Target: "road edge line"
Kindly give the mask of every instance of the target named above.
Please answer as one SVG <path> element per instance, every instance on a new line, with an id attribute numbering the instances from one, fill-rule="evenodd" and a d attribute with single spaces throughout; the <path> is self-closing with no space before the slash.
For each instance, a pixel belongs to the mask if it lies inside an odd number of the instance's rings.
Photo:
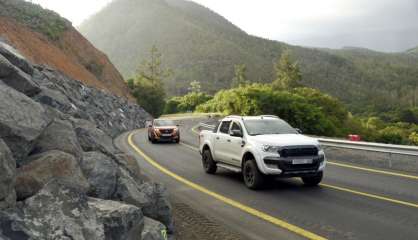
<path id="1" fill-rule="evenodd" d="M 272 224 L 309 239 L 316 240 L 325 240 L 327 239 L 316 234 L 301 228 L 277 218 L 269 215 L 253 208 L 247 206 L 236 201 L 211 191 L 200 185 L 194 183 L 176 174 L 165 168 L 143 152 L 133 141 L 132 138 L 135 132 L 131 132 L 128 136 L 128 144 L 141 156 L 150 164 L 165 174 L 186 185 L 198 191 L 206 194 L 218 200 L 231 206 L 241 210 L 249 214 L 259 218 Z"/>
<path id="2" fill-rule="evenodd" d="M 394 176 L 411 179 L 416 180 L 418 180 L 418 176 L 415 175 L 403 174 L 390 171 L 375 169 L 366 167 L 362 167 L 354 165 L 341 163 L 336 162 L 332 161 L 327 161 L 327 164 L 333 165 L 346 168 L 354 169 L 362 171 L 370 172 L 375 173 L 386 175 Z M 190 130 L 194 133 L 198 135 L 200 133 L 196 130 L 199 126 L 200 125 L 196 125 Z"/>

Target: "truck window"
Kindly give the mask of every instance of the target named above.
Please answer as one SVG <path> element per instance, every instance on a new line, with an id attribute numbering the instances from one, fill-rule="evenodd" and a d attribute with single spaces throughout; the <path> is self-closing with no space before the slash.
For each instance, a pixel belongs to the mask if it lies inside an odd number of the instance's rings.
<path id="1" fill-rule="evenodd" d="M 238 123 L 234 122 L 233 122 L 231 127 L 231 131 L 234 130 L 238 130 L 242 131 L 240 125 Z"/>
<path id="2" fill-rule="evenodd" d="M 222 133 L 229 134 L 229 128 L 231 121 L 223 121 L 221 124 L 219 131 Z"/>

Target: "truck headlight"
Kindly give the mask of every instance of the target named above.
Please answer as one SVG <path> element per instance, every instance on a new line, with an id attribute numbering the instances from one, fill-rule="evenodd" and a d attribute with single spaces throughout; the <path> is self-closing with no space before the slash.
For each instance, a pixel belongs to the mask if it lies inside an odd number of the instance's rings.
<path id="1" fill-rule="evenodd" d="M 276 154 L 280 153 L 278 152 L 280 148 L 279 146 L 266 145 L 262 145 L 262 150 L 265 152 L 274 153 L 278 153 Z"/>

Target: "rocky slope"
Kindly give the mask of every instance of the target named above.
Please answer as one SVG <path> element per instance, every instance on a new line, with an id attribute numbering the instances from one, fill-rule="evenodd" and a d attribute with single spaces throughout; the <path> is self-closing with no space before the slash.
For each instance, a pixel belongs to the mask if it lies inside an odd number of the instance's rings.
<path id="1" fill-rule="evenodd" d="M 87 85 L 106 90 L 116 95 L 133 99 L 122 77 L 106 56 L 98 50 L 73 27 L 70 22 L 51 11 L 44 9 L 37 5 L 21 0 L 0 0 L 0 37 L 12 44 L 30 60 L 37 64 L 42 64 L 54 67 L 69 76 L 73 78 L 81 81 Z"/>
<path id="2" fill-rule="evenodd" d="M 114 147 L 112 138 L 127 130 L 144 127 L 145 120 L 151 118 L 142 108 L 129 102 L 125 99 L 85 85 L 49 67 L 31 64 L 9 45 L 1 42 L 0 47 L 0 213 L 0 240 L 27 239 L 38 240 L 53 239 L 164 239 L 163 231 L 173 231 L 173 222 L 166 189 L 158 183 L 145 182 L 140 176 L 137 164 L 132 158 L 121 153 Z"/>

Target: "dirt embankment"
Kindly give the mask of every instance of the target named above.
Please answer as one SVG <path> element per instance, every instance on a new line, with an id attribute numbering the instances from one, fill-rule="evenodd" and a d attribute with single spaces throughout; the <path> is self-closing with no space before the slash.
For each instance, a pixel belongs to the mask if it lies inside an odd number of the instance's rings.
<path id="1" fill-rule="evenodd" d="M 31 61 L 37 64 L 44 64 L 57 69 L 69 76 L 86 84 L 97 88 L 106 90 L 116 95 L 124 97 L 133 100 L 128 88 L 121 75 L 109 60 L 106 55 L 98 50 L 75 29 L 71 27 L 62 34 L 58 40 L 52 41 L 41 34 L 33 31 L 27 27 L 8 18 L 0 17 L 0 37 L 13 45 L 24 55 Z"/>

